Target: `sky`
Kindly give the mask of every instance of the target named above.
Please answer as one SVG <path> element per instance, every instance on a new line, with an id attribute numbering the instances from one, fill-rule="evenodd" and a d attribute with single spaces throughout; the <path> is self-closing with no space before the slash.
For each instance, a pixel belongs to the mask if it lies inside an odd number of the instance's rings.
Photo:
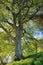
<path id="1" fill-rule="evenodd" d="M 0 30 L 0 32 L 3 32 L 4 31 L 1 27 Z"/>
<path id="2" fill-rule="evenodd" d="M 42 38 L 43 40 L 43 35 L 41 31 L 39 30 L 35 30 L 33 36 L 34 34 L 34 38 L 37 38 L 41 39 Z"/>
<path id="3" fill-rule="evenodd" d="M 43 34 L 41 30 L 40 30 L 38 26 L 36 29 L 33 29 L 33 37 L 36 38 L 43 39 Z M 33 21 L 31 20 L 30 19 L 29 26 L 31 29 L 34 25 Z"/>

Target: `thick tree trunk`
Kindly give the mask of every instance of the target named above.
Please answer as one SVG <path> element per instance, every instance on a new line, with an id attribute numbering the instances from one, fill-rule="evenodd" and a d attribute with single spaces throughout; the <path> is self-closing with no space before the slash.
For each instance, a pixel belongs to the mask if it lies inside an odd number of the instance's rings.
<path id="1" fill-rule="evenodd" d="M 15 47 L 15 60 L 19 60 L 23 58 L 21 46 L 21 42 L 22 32 L 22 26 L 21 29 L 17 29 L 16 34 L 15 45 L 16 49 Z"/>

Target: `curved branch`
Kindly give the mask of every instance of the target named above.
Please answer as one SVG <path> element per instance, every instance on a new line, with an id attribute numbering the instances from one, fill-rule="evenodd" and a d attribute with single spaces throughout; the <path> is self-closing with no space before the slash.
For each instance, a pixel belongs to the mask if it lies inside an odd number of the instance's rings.
<path id="1" fill-rule="evenodd" d="M 6 31 L 8 30 L 0 23 L 1 28 L 10 36 L 13 40 L 16 38 L 12 36 L 9 32 L 10 31 Z"/>

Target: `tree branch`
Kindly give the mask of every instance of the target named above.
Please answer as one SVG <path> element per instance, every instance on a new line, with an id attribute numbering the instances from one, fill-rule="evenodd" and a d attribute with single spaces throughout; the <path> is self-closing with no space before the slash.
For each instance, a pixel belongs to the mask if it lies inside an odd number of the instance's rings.
<path id="1" fill-rule="evenodd" d="M 35 11 L 31 16 L 30 18 L 26 19 L 24 19 L 22 23 L 26 23 L 27 22 L 35 16 L 38 11 L 39 11 L 42 6 L 38 6 Z"/>
<path id="2" fill-rule="evenodd" d="M 27 13 L 26 11 L 26 15 L 25 13 L 24 16 L 23 21 L 25 19 L 28 14 L 30 8 L 32 7 L 33 1 L 32 1 L 30 6 L 26 6 L 28 7 Z"/>
<path id="3" fill-rule="evenodd" d="M 13 27 L 13 24 L 7 21 L 7 23 Z"/>
<path id="4" fill-rule="evenodd" d="M 13 26 L 15 29 L 16 27 L 16 14 L 12 12 L 13 18 L 13 23 L 14 21 Z"/>
<path id="5" fill-rule="evenodd" d="M 6 31 L 8 30 L 0 23 L 1 28 L 10 36 L 13 40 L 16 38 L 12 36 L 9 32 L 10 31 Z"/>
<path id="6" fill-rule="evenodd" d="M 39 41 L 30 34 L 31 33 L 26 32 L 25 28 L 24 30 L 23 28 L 24 32 L 24 33 L 28 34 L 26 35 L 25 36 L 30 39 L 35 40 L 38 42 Z M 28 37 L 28 35 L 29 35 L 29 36 Z"/>
<path id="7" fill-rule="evenodd" d="M 3 22 L 7 22 L 9 25 L 13 27 L 13 23 L 11 23 L 7 20 L 6 16 L 5 18 L 3 14 L 2 13 L 3 20 L 4 18 Z"/>
<path id="8" fill-rule="evenodd" d="M 39 53 L 38 52 L 36 56 L 35 52 L 34 54 L 32 54 L 28 56 L 23 58 L 24 59 L 30 58 L 34 58 L 34 61 L 37 57 L 38 58 L 42 55 Z M 32 65 L 33 65 L 33 64 L 32 63 Z"/>

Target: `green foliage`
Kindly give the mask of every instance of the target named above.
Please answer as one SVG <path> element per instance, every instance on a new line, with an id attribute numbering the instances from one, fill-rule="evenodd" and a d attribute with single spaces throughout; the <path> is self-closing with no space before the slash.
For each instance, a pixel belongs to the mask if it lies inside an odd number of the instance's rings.
<path id="1" fill-rule="evenodd" d="M 20 33 L 19 34 L 18 34 L 18 32 L 21 32 L 21 30 L 23 30 L 22 33 L 25 29 L 25 32 L 23 33 L 25 33 L 24 38 L 26 38 L 20 41 L 22 41 L 22 45 L 23 55 L 26 56 L 33 54 L 37 51 L 37 45 L 35 44 L 39 44 L 40 46 L 39 41 L 37 43 L 36 40 L 33 36 L 33 34 L 36 28 L 38 28 L 38 24 L 36 23 L 34 23 L 35 21 L 35 20 L 32 20 L 34 21 L 34 22 L 31 22 L 31 21 L 29 22 L 30 19 L 32 19 L 34 18 L 33 17 L 37 12 L 38 11 L 37 8 L 39 9 L 38 6 L 41 5 L 39 6 L 43 5 L 43 3 L 42 5 L 43 1 L 41 0 L 36 1 L 38 0 L 0 0 L 0 27 L 1 27 L 8 33 L 6 34 L 5 32 L 1 32 L 0 35 L 0 55 L 2 58 L 3 60 L 4 58 L 8 53 L 12 53 L 14 51 L 15 53 L 15 49 L 14 38 L 18 35 L 18 37 L 19 39 L 19 35 L 20 34 L 21 35 L 23 36 L 24 35 Z M 33 58 L 25 59 L 27 60 L 22 60 L 18 62 L 17 60 L 17 62 L 13 62 L 9 64 L 6 65 L 26 65 L 30 64 L 28 65 L 36 64 L 34 65 L 39 65 L 43 64 L 42 58 L 43 57 L 41 54 L 42 57 L 40 57 L 38 59 L 34 61 L 34 56 Z M 43 40 L 41 40 L 40 43 L 42 42 L 43 44 Z M 11 39 L 13 36 L 13 40 Z M 15 33 L 16 33 L 17 33 L 16 35 Z M 15 35 L 14 37 L 14 33 Z M 10 38 L 9 36 L 10 34 Z M 28 20 L 28 23 L 27 21 Z"/>
<path id="2" fill-rule="evenodd" d="M 13 43 L 11 39 L 9 39 L 8 35 L 6 33 L 0 32 L 0 55 L 2 58 L 2 59 L 9 53 L 14 51 L 14 48 Z"/>
<path id="3" fill-rule="evenodd" d="M 29 59 L 23 60 L 11 63 L 11 64 L 12 65 L 29 65 L 27 64 L 31 65 L 29 64 L 34 60 L 31 58 Z M 10 64 L 6 64 L 9 65 L 10 65 Z"/>
<path id="4" fill-rule="evenodd" d="M 43 65 L 43 53 L 38 53 L 41 55 L 37 58 L 34 58 L 34 55 L 33 58 L 29 58 L 24 60 L 16 61 L 11 62 L 13 63 L 6 64 L 9 65 Z"/>

